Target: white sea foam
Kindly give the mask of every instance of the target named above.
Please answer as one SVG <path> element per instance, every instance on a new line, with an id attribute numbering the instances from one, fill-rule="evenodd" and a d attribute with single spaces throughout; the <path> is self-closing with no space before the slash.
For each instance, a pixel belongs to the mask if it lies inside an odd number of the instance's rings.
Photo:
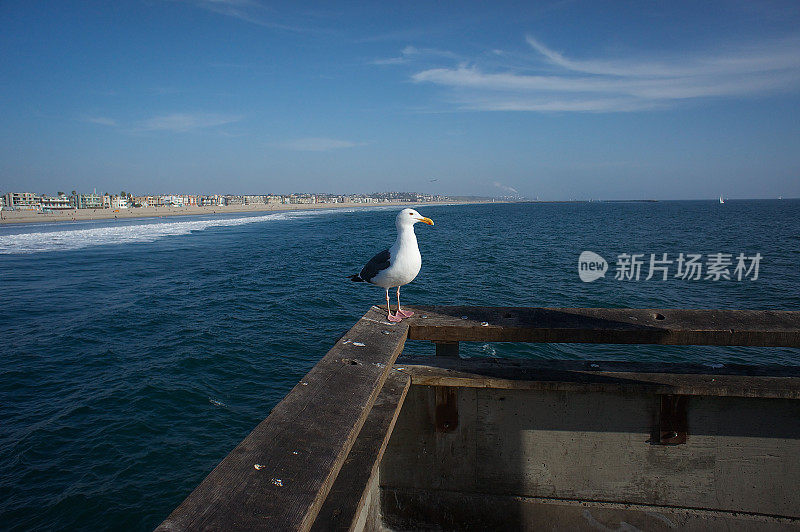
<path id="1" fill-rule="evenodd" d="M 217 227 L 230 227 L 248 224 L 333 214 L 386 210 L 395 210 L 401 207 L 376 205 L 367 207 L 286 211 L 257 216 L 219 217 L 220 215 L 199 219 L 186 220 L 181 217 L 169 217 L 157 222 L 150 219 L 99 220 L 80 223 L 79 227 L 63 228 L 78 225 L 72 222 L 56 223 L 40 223 L 1 227 L 4 231 L 0 233 L 0 254 L 22 254 L 58 251 L 67 251 L 103 245 L 152 242 L 168 236 L 185 235 L 195 232 Z M 414 208 L 418 204 L 408 204 Z"/>
<path id="2" fill-rule="evenodd" d="M 23 232 L 8 234 L 0 234 L 0 254 L 18 254 L 73 250 L 96 246 L 105 245 L 152 242 L 168 236 L 185 235 L 195 232 L 218 227 L 228 227 L 336 213 L 354 212 L 351 209 L 326 209 L 322 210 L 290 211 L 257 216 L 228 217 L 224 218 L 212 217 L 203 219 L 183 220 L 179 218 L 168 218 L 163 221 L 128 220 L 117 222 L 98 222 L 105 225 L 97 227 L 52 230 L 54 226 L 47 226 L 40 224 L 23 228 Z"/>
<path id="3" fill-rule="evenodd" d="M 481 348 L 481 351 L 488 356 L 493 358 L 497 358 L 497 354 L 495 349 L 492 345 L 488 344 L 483 344 Z"/>

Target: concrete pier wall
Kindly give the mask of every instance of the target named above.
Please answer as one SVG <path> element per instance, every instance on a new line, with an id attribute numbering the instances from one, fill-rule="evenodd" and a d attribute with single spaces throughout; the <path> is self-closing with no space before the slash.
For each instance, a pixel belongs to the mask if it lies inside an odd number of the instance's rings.
<path id="1" fill-rule="evenodd" d="M 447 528 L 485 529 L 503 524 L 505 529 L 545 528 L 617 528 L 624 522 L 642 529 L 727 527 L 761 529 L 797 529 L 800 523 L 800 401 L 793 399 L 707 396 L 688 396 L 686 444 L 658 445 L 660 395 L 649 393 L 610 393 L 606 391 L 563 391 L 450 387 L 448 391 L 456 397 L 457 424 L 449 430 L 437 429 L 437 392 L 441 408 L 442 387 L 413 385 L 408 393 L 380 467 L 381 511 L 386 525 L 401 530 L 435 525 Z"/>

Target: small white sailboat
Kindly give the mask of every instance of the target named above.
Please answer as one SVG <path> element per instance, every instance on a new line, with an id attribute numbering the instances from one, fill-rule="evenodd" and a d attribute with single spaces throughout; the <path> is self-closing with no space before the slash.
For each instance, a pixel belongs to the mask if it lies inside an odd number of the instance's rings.
<path id="1" fill-rule="evenodd" d="M 719 203 L 722 204 L 724 204 L 725 203 L 723 198 L 721 194 L 719 198 Z"/>

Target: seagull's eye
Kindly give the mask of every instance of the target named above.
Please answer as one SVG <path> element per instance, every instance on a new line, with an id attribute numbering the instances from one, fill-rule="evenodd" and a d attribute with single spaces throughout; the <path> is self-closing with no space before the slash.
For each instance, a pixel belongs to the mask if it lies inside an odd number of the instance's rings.
<path id="1" fill-rule="evenodd" d="M 409 213 L 409 215 L 413 216 L 413 213 Z"/>

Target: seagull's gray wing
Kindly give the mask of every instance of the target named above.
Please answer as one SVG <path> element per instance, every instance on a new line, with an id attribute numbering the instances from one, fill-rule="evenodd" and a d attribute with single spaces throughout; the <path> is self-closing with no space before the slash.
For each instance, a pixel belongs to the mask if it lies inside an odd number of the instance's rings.
<path id="1" fill-rule="evenodd" d="M 390 265 L 390 253 L 388 248 L 375 255 L 364 267 L 358 276 L 369 283 L 380 271 L 387 269 Z"/>

